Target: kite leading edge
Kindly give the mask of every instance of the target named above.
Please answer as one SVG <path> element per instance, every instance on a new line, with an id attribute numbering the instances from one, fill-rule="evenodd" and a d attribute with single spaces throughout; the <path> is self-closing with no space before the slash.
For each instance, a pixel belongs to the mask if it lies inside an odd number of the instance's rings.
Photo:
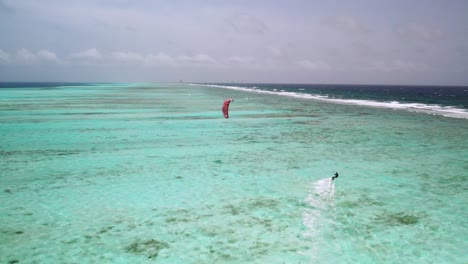
<path id="1" fill-rule="evenodd" d="M 223 104 L 222 109 L 223 114 L 226 119 L 230 118 L 229 117 L 228 112 L 229 108 L 229 104 L 235 100 L 231 98 L 227 99 L 226 99 Z"/>

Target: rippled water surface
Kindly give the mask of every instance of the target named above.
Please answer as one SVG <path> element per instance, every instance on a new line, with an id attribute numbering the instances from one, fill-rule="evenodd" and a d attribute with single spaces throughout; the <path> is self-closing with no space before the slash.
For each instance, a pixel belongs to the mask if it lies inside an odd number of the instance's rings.
<path id="1" fill-rule="evenodd" d="M 367 108 L 363 106 L 334 104 L 315 100 L 216 88 L 172 84 L 80 85 L 75 86 L 0 89 L 0 213 L 0 263 L 331 263 L 466 263 L 467 230 L 468 120 L 389 109 Z M 230 107 L 230 119 L 224 119 L 220 110 L 223 99 L 236 98 Z M 340 177 L 332 182 L 330 178 L 337 171 Z"/>

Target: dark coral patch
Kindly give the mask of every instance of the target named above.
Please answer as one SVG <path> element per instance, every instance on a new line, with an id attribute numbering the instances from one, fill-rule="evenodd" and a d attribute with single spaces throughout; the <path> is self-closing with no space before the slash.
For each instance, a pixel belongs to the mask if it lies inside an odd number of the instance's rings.
<path id="1" fill-rule="evenodd" d="M 376 217 L 376 221 L 382 223 L 389 225 L 412 225 L 418 223 L 420 219 L 420 217 L 412 213 L 400 212 L 396 212 L 398 213 L 385 213 L 381 214 Z"/>
<path id="2" fill-rule="evenodd" d="M 149 239 L 151 240 L 137 241 L 136 241 L 125 247 L 126 252 L 138 255 L 143 255 L 150 259 L 156 258 L 161 250 L 169 247 L 169 244 L 165 242 L 160 241 L 153 239 Z"/>

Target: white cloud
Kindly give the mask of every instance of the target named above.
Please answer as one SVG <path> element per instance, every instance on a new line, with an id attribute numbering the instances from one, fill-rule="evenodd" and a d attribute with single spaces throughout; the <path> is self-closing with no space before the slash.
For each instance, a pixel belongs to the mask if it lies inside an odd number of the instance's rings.
<path id="1" fill-rule="evenodd" d="M 176 66 L 176 62 L 174 58 L 164 53 L 161 53 L 161 52 L 157 54 L 150 54 L 146 56 L 145 57 L 145 62 L 147 65 L 151 65 L 168 66 L 172 67 Z"/>
<path id="2" fill-rule="evenodd" d="M 0 62 L 10 62 L 10 55 L 1 49 L 0 50 Z"/>
<path id="3" fill-rule="evenodd" d="M 314 61 L 306 60 L 303 60 L 296 62 L 296 64 L 305 69 L 314 71 L 323 70 L 331 70 L 331 69 L 330 65 L 320 60 Z"/>
<path id="4" fill-rule="evenodd" d="M 60 62 L 60 61 L 56 54 L 47 50 L 41 50 L 37 53 L 37 57 L 40 59 L 47 61 L 56 62 Z"/>
<path id="5" fill-rule="evenodd" d="M 23 48 L 15 52 L 13 56 L 0 49 L 0 61 L 9 62 L 9 63 L 30 64 L 44 62 L 63 63 L 56 54 L 50 51 L 46 50 L 41 50 L 37 52 L 33 52 L 27 49 Z"/>
<path id="6" fill-rule="evenodd" d="M 144 60 L 145 64 L 149 66 L 153 65 L 171 67 L 183 67 L 204 66 L 217 66 L 216 60 L 210 56 L 205 54 L 199 54 L 191 56 L 187 55 L 171 56 L 165 53 L 161 52 L 157 54 L 149 54 L 144 56 Z"/>
<path id="7" fill-rule="evenodd" d="M 28 50 L 24 48 L 16 52 L 16 58 L 17 58 L 19 62 L 30 63 L 36 62 L 38 58 L 36 54 L 33 53 Z"/>
<path id="8" fill-rule="evenodd" d="M 71 54 L 70 57 L 70 58 L 74 59 L 85 60 L 99 60 L 103 58 L 103 57 L 99 51 L 95 48 L 93 48 L 80 52 Z"/>
<path id="9" fill-rule="evenodd" d="M 186 55 L 172 56 L 162 52 L 154 54 L 145 54 L 127 51 L 117 51 L 110 53 L 110 56 L 102 56 L 100 52 L 95 49 L 90 49 L 86 51 L 72 54 L 70 58 L 84 60 L 89 59 L 98 60 L 103 63 L 112 61 L 117 61 L 123 63 L 141 63 L 142 65 L 151 66 L 174 67 L 183 67 L 206 66 L 218 66 L 217 61 L 212 57 L 206 54 Z"/>
<path id="10" fill-rule="evenodd" d="M 177 57 L 177 61 L 182 64 L 216 64 L 216 60 L 210 56 L 205 54 L 196 54 L 198 55 L 190 56 L 185 55 L 179 56 Z"/>

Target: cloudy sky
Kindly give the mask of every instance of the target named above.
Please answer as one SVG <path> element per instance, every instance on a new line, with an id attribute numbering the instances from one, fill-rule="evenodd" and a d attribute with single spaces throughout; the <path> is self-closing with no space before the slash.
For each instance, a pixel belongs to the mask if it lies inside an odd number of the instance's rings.
<path id="1" fill-rule="evenodd" d="M 0 81 L 66 81 L 169 82 L 183 80 L 189 82 L 245 82 L 399 84 L 468 85 L 468 1 L 464 0 L 288 0 L 240 0 L 234 1 L 164 0 L 0 0 Z"/>

